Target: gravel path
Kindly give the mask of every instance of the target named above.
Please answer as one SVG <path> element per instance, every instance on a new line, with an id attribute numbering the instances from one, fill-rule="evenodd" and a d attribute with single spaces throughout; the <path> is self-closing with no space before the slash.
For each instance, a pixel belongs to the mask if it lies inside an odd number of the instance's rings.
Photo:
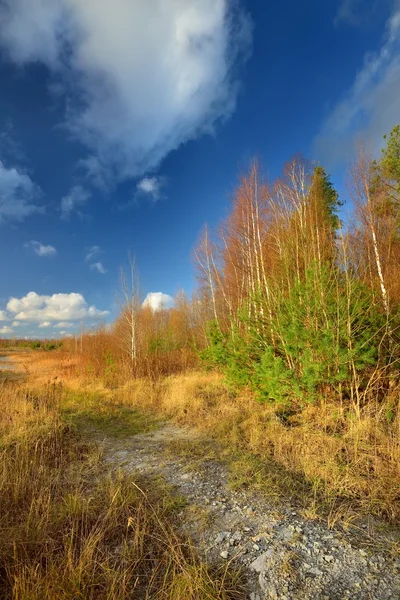
<path id="1" fill-rule="evenodd" d="M 260 495 L 244 491 L 232 491 L 228 486 L 227 467 L 217 459 L 205 457 L 203 461 L 171 452 L 171 444 L 186 444 L 201 447 L 202 440 L 195 431 L 167 424 L 155 432 L 137 435 L 126 439 L 105 438 L 100 441 L 106 461 L 114 468 L 162 476 L 187 502 L 180 515 L 184 532 L 190 535 L 203 557 L 211 561 L 229 561 L 243 569 L 248 582 L 248 600 L 316 600 L 400 600 L 400 558 L 390 554 L 388 546 L 376 544 L 367 535 L 331 530 L 323 523 L 306 519 L 288 505 L 278 509 Z"/>

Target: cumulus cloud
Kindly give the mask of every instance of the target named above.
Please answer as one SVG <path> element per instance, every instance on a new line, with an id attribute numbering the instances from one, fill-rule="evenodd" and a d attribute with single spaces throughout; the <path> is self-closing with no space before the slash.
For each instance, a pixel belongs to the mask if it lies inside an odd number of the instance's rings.
<path id="1" fill-rule="evenodd" d="M 35 322 L 41 323 L 40 327 L 47 327 L 47 322 L 74 321 L 88 319 L 99 319 L 108 315 L 108 311 L 103 311 L 99 310 L 94 306 L 89 306 L 82 295 L 78 293 L 63 293 L 53 294 L 52 296 L 40 295 L 35 292 L 29 292 L 26 296 L 19 298 L 12 297 L 7 304 L 6 309 L 11 318 L 18 321 Z"/>
<path id="2" fill-rule="evenodd" d="M 30 242 L 26 244 L 26 246 L 31 247 L 38 256 L 45 257 L 53 256 L 57 255 L 57 251 L 55 247 L 50 245 L 45 245 L 39 242 L 40 241 L 31 240 Z"/>
<path id="3" fill-rule="evenodd" d="M 0 310 L 0 321 L 4 321 L 8 320 L 9 317 L 8 316 L 4 310 Z"/>
<path id="4" fill-rule="evenodd" d="M 90 262 L 92 260 L 97 256 L 103 252 L 99 246 L 98 245 L 94 245 L 90 247 L 86 254 L 85 259 L 86 262 Z"/>
<path id="5" fill-rule="evenodd" d="M 159 177 L 146 177 L 142 179 L 137 183 L 136 190 L 137 194 L 141 195 L 145 195 L 151 197 L 155 201 L 159 199 L 161 195 L 162 189 L 164 187 L 165 183 L 164 179 Z"/>
<path id="6" fill-rule="evenodd" d="M 11 335 L 15 332 L 14 331 L 11 327 L 7 326 L 4 326 L 0 328 L 0 334 L 3 335 Z"/>
<path id="7" fill-rule="evenodd" d="M 107 178 L 140 177 L 153 169 L 171 151 L 187 141 L 205 133 L 212 132 L 217 121 L 229 118 L 235 109 L 238 92 L 238 65 L 243 64 L 250 54 L 252 31 L 249 17 L 239 6 L 240 0 L 103 0 L 3 0 L 0 6 L 1 43 L 8 52 L 10 59 L 19 64 L 41 62 L 51 70 L 57 83 L 58 94 L 63 93 L 66 100 L 65 124 L 71 133 L 89 149 L 89 154 L 81 163 L 97 184 L 102 185 Z"/>
<path id="8" fill-rule="evenodd" d="M 59 329 L 68 328 L 74 327 L 74 323 L 69 322 L 65 321 L 63 321 L 54 325 L 54 327 Z"/>
<path id="9" fill-rule="evenodd" d="M 151 292 L 147 294 L 147 295 L 143 303 L 143 307 L 150 307 L 154 311 L 163 310 L 161 309 L 169 308 L 173 302 L 173 298 L 169 295 L 161 292 Z"/>
<path id="10" fill-rule="evenodd" d="M 68 194 L 62 198 L 61 203 L 61 218 L 67 220 L 68 220 L 73 212 L 77 214 L 82 217 L 83 215 L 81 211 L 80 212 L 80 207 L 86 203 L 91 197 L 91 193 L 83 188 L 80 184 L 72 187 Z"/>
<path id="11" fill-rule="evenodd" d="M 26 173 L 14 167 L 7 168 L 0 159 L 0 223 L 4 221 L 21 221 L 27 217 L 43 210 L 36 203 L 41 194 L 40 189 L 31 179 Z"/>
<path id="12" fill-rule="evenodd" d="M 314 152 L 318 158 L 332 167 L 350 157 L 354 150 L 355 146 L 362 137 L 376 152 L 382 145 L 382 135 L 391 130 L 394 125 L 400 121 L 400 7 L 392 12 L 387 24 L 385 38 L 379 52 L 365 55 L 363 66 L 356 77 L 352 86 L 329 114 L 323 124 L 314 144 Z"/>
<path id="13" fill-rule="evenodd" d="M 90 269 L 94 270 L 101 274 L 103 274 L 107 273 L 107 270 L 106 270 L 101 262 L 97 262 L 90 264 Z"/>
<path id="14" fill-rule="evenodd" d="M 37 326 L 40 328 L 47 328 L 51 327 L 52 323 L 50 321 L 46 321 L 41 323 Z"/>

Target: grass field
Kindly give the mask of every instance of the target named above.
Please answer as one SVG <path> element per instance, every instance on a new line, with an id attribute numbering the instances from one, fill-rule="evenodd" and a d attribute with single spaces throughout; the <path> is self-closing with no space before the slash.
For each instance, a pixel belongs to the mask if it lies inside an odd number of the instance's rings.
<path id="1" fill-rule="evenodd" d="M 157 427 L 157 420 L 117 402 L 96 403 L 94 394 L 68 392 L 58 380 L 42 384 L 28 376 L 26 383 L 0 382 L 0 598 L 17 600 L 120 600 L 130 598 L 184 600 L 206 600 L 244 598 L 237 576 L 230 573 L 228 568 L 214 569 L 202 563 L 187 540 L 180 537 L 176 529 L 176 514 L 180 504 L 169 489 L 151 479 L 117 473 L 110 475 L 91 436 L 93 429 L 111 438 L 131 435 Z"/>
<path id="2" fill-rule="evenodd" d="M 327 401 L 320 405 L 309 405 L 294 416 L 281 414 L 275 406 L 257 402 L 250 393 L 238 395 L 232 393 L 218 373 L 193 371 L 152 381 L 143 379 L 126 381 L 111 389 L 100 377 L 95 378 L 87 371 L 79 356 L 66 353 L 33 353 L 15 356 L 20 368 L 28 374 L 31 381 L 39 386 L 56 377 L 55 381 L 63 381 L 75 398 L 81 396 L 98 407 L 92 413 L 94 420 L 102 419 L 102 411 L 110 418 L 109 407 L 116 403 L 122 412 L 135 409 L 144 427 L 154 427 L 158 419 L 173 419 L 176 423 L 197 427 L 207 436 L 219 442 L 230 469 L 232 486 L 253 486 L 274 499 L 289 499 L 299 505 L 307 517 L 327 519 L 332 525 L 338 522 L 348 524 L 371 514 L 383 518 L 382 527 L 398 525 L 400 515 L 400 420 L 387 418 L 387 406 L 367 407 L 359 416 L 341 413 L 336 405 Z M 81 402 L 78 419 L 87 419 L 82 413 Z M 115 432 L 118 436 L 118 423 L 114 421 Z"/>

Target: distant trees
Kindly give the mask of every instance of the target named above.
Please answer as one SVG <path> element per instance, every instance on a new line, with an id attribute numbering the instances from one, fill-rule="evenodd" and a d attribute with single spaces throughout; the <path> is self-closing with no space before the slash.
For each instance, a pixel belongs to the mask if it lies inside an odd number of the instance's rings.
<path id="1" fill-rule="evenodd" d="M 178 372 L 194 365 L 197 360 L 197 348 L 205 342 L 205 336 L 200 327 L 201 318 L 194 302 L 190 303 L 183 291 L 177 293 L 173 307 L 154 310 L 142 301 L 138 275 L 134 260 L 129 256 L 129 267 L 127 271 L 121 269 L 118 302 L 121 310 L 114 323 L 107 327 L 103 325 L 94 330 L 83 333 L 81 337 L 82 352 L 69 339 L 65 340 L 65 348 L 82 355 L 82 359 L 87 361 L 87 371 L 96 377 L 101 376 L 108 385 L 113 386 L 120 380 L 135 377 L 157 377 L 163 374 Z"/>
<path id="2" fill-rule="evenodd" d="M 28 348 L 34 350 L 44 350 L 48 351 L 60 349 L 63 345 L 63 340 L 43 339 L 29 339 L 11 338 L 13 339 L 0 338 L 0 349 L 5 350 L 16 348 Z"/>

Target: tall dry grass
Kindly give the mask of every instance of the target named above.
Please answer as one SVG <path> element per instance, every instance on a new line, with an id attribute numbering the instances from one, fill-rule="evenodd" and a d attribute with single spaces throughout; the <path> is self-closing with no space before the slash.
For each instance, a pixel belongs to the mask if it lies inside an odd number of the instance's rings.
<path id="1" fill-rule="evenodd" d="M 251 482 L 276 495 L 292 495 L 301 501 L 310 514 L 319 510 L 331 515 L 343 511 L 343 506 L 349 506 L 349 512 L 379 515 L 395 524 L 400 517 L 400 414 L 398 408 L 400 390 L 393 388 L 383 403 L 369 404 L 356 411 L 350 406 L 339 406 L 328 398 L 314 405 L 309 405 L 291 415 L 275 405 L 258 403 L 250 393 L 233 394 L 224 383 L 222 377 L 214 372 L 189 372 L 154 381 L 147 379 L 128 379 L 113 390 L 105 386 L 101 378 L 94 379 L 84 373 L 79 365 L 79 357 L 53 354 L 37 361 L 33 354 L 26 368 L 41 382 L 56 374 L 67 382 L 74 389 L 85 387 L 100 392 L 104 398 L 116 397 L 128 406 L 134 406 L 175 420 L 179 423 L 198 427 L 208 435 L 218 439 L 233 457 L 234 479 L 244 484 Z"/>
<path id="2" fill-rule="evenodd" d="M 145 381 L 128 382 L 117 394 L 127 402 L 174 419 L 180 423 L 197 427 L 219 440 L 234 454 L 238 452 L 247 454 L 247 458 L 236 465 L 236 469 L 249 469 L 249 478 L 255 471 L 261 488 L 272 492 L 297 495 L 308 508 L 319 497 L 320 508 L 329 512 L 340 502 L 348 502 L 355 511 L 380 515 L 394 523 L 400 518 L 400 415 L 389 413 L 391 405 L 373 407 L 369 405 L 359 413 L 339 410 L 337 404 L 327 402 L 308 406 L 291 416 L 273 405 L 258 403 L 250 393 L 237 396 L 231 393 L 219 375 L 214 373 L 190 373 L 170 377 L 156 384 Z M 393 395 L 400 395 L 400 390 L 393 390 Z"/>
<path id="3" fill-rule="evenodd" d="M 60 408 L 62 389 L 60 383 L 52 383 L 36 392 L 24 385 L 4 384 L 0 384 L 0 598 L 17 600 L 124 600 L 128 598 L 179 600 L 212 600 L 244 597 L 236 580 L 231 578 L 227 570 L 213 571 L 201 562 L 187 541 L 180 539 L 175 530 L 174 498 L 151 481 L 134 479 L 120 473 L 112 476 L 106 472 L 97 448 L 89 445 L 65 422 Z"/>

